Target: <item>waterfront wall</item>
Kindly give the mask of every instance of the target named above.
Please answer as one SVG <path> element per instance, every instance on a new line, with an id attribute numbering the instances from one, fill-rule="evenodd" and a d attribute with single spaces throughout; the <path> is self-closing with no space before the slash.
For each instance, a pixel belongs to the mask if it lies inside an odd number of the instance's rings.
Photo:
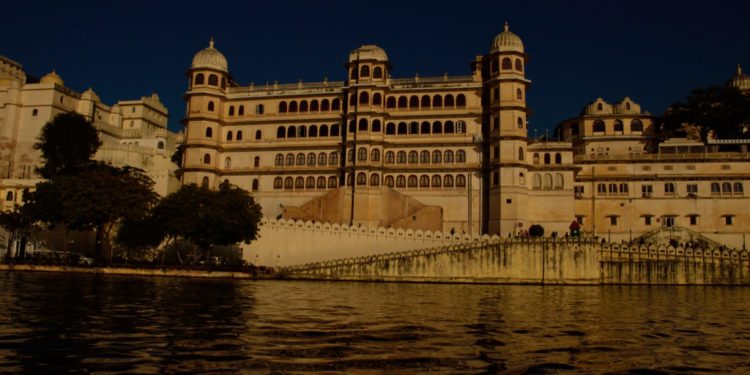
<path id="1" fill-rule="evenodd" d="M 0 264 L 0 271 L 42 272 L 84 273 L 91 274 L 157 277 L 155 276 L 170 277 L 207 278 L 222 278 L 245 279 L 252 278 L 250 274 L 246 272 L 215 270 L 198 270 L 166 268 L 136 268 L 114 267 L 91 267 L 51 265 L 17 264 Z"/>
<path id="2" fill-rule="evenodd" d="M 495 240 L 483 242 L 467 243 L 435 248 L 320 262 L 284 268 L 282 272 L 287 278 L 364 281 L 444 282 L 590 285 L 609 284 L 691 285 L 750 285 L 750 262 L 747 251 L 715 249 L 688 249 L 663 246 L 648 246 L 632 247 L 624 245 L 572 240 Z"/>
<path id="3" fill-rule="evenodd" d="M 271 220 L 263 219 L 260 226 L 259 238 L 248 245 L 243 245 L 243 259 L 255 265 L 274 267 L 282 267 L 307 263 L 347 258 L 352 258 L 418 249 L 434 248 L 479 241 L 500 241 L 498 236 L 471 236 L 467 234 L 435 231 L 407 230 L 393 228 L 324 223 L 298 220 Z"/>

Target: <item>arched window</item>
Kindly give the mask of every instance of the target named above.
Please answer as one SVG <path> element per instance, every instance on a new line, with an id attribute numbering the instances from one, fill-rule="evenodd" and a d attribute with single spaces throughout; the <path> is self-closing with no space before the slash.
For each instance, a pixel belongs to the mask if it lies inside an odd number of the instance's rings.
<path id="1" fill-rule="evenodd" d="M 358 74 L 358 72 L 356 68 L 352 68 L 351 71 L 350 75 L 350 79 L 354 80 L 355 79 L 357 78 Z"/>
<path id="2" fill-rule="evenodd" d="M 380 150 L 378 149 L 373 149 L 371 152 L 371 161 L 376 161 L 374 162 L 380 161 Z"/>
<path id="3" fill-rule="evenodd" d="M 378 133 L 381 132 L 381 124 L 380 120 L 376 119 L 372 121 L 372 127 L 371 131 L 374 133 Z"/>
<path id="4" fill-rule="evenodd" d="M 238 115 L 242 116 L 243 114 L 244 116 L 244 106 L 242 105 L 241 104 L 238 108 Z"/>
<path id="5" fill-rule="evenodd" d="M 218 86 L 218 78 L 215 74 L 211 74 L 210 76 L 209 74 L 208 83 L 209 85 Z"/>
<path id="6" fill-rule="evenodd" d="M 310 110 L 311 112 L 315 112 L 319 111 L 319 104 L 318 100 L 312 100 L 310 104 Z"/>
<path id="7" fill-rule="evenodd" d="M 365 66 L 367 65 L 363 66 L 362 66 L 360 70 L 360 77 L 369 77 L 370 75 L 370 70 L 369 66 Z"/>
<path id="8" fill-rule="evenodd" d="M 408 132 L 408 127 L 406 123 L 404 122 L 400 122 L 398 125 L 398 132 L 397 130 L 398 135 L 406 135 Z"/>
<path id="9" fill-rule="evenodd" d="M 290 126 L 287 131 L 287 138 L 296 138 L 297 133 L 296 128 L 295 126 Z"/>
<path id="10" fill-rule="evenodd" d="M 317 178 L 317 182 L 316 187 L 320 189 L 326 187 L 326 178 L 321 176 Z"/>
<path id="11" fill-rule="evenodd" d="M 369 94 L 366 92 L 361 92 L 359 98 L 359 104 L 369 104 Z"/>
<path id="12" fill-rule="evenodd" d="M 409 154 L 408 158 L 408 162 L 411 164 L 415 164 L 418 163 L 418 153 L 415 151 L 410 151 Z"/>
<path id="13" fill-rule="evenodd" d="M 237 141 L 239 141 L 243 139 L 243 135 L 242 131 L 237 131 L 236 138 Z"/>
<path id="14" fill-rule="evenodd" d="M 329 155 L 328 160 L 329 158 L 329 165 L 337 165 L 338 163 L 338 153 L 334 152 L 331 152 Z"/>
<path id="15" fill-rule="evenodd" d="M 617 194 L 618 190 L 618 188 L 617 184 L 611 183 L 608 186 L 608 193 L 611 194 Z M 674 185 L 670 183 L 666 183 L 668 184 L 665 184 L 665 192 L 675 193 L 674 192 Z"/>
<path id="16" fill-rule="evenodd" d="M 538 174 L 534 174 L 532 178 L 532 188 L 537 190 L 542 188 L 542 179 L 540 175 Z"/>
<path id="17" fill-rule="evenodd" d="M 296 101 L 291 101 L 289 104 L 289 112 L 297 112 L 298 108 L 298 105 Z"/>
<path id="18" fill-rule="evenodd" d="M 286 177 L 284 180 L 284 189 L 292 189 L 293 187 L 294 182 L 292 178 L 290 177 Z"/>
<path id="19" fill-rule="evenodd" d="M 315 187 L 315 178 L 313 177 L 307 177 L 305 187 L 308 189 L 314 189 Z"/>
<path id="20" fill-rule="evenodd" d="M 330 136 L 339 136 L 340 134 L 339 129 L 339 125 L 337 124 L 332 124 L 331 127 Z"/>
<path id="21" fill-rule="evenodd" d="M 402 164 L 406 163 L 406 152 L 404 151 L 399 151 L 397 154 L 397 162 L 398 164 Z"/>
<path id="22" fill-rule="evenodd" d="M 233 116 L 235 111 L 234 106 L 229 106 L 228 113 L 229 116 Z"/>
<path id="23" fill-rule="evenodd" d="M 540 162 L 540 157 L 538 153 L 534 153 L 533 156 L 533 164 L 538 165 Z"/>
<path id="24" fill-rule="evenodd" d="M 395 161 L 395 156 L 394 152 L 390 151 L 387 151 L 385 155 L 385 163 L 388 164 L 393 164 Z"/>
<path id="25" fill-rule="evenodd" d="M 323 99 L 321 102 L 321 111 L 329 111 L 330 109 L 330 103 L 328 99 Z"/>
<path id="26" fill-rule="evenodd" d="M 281 189 L 283 186 L 283 181 L 281 177 L 276 177 L 274 180 L 274 189 Z"/>
<path id="27" fill-rule="evenodd" d="M 396 101 L 395 97 L 391 96 L 387 98 L 386 105 L 387 108 L 395 108 L 396 106 Z"/>
<path id="28" fill-rule="evenodd" d="M 596 132 L 605 132 L 605 125 L 603 121 L 601 120 L 595 120 L 593 124 L 593 131 Z"/>
<path id="29" fill-rule="evenodd" d="M 294 164 L 294 155 L 290 153 L 286 155 L 286 165 L 289 166 L 293 166 Z"/>
<path id="30" fill-rule="evenodd" d="M 454 97 L 450 94 L 449 94 L 445 96 L 444 105 L 445 107 L 449 108 L 453 108 L 454 106 Z"/>
<path id="31" fill-rule="evenodd" d="M 279 105 L 278 109 L 279 113 L 286 113 L 287 111 L 287 103 L 283 101 L 279 103 Z"/>
<path id="32" fill-rule="evenodd" d="M 372 105 L 376 105 L 378 106 L 382 105 L 382 95 L 379 93 L 374 93 L 372 99 Z"/>
<path id="33" fill-rule="evenodd" d="M 443 133 L 446 134 L 453 134 L 454 132 L 454 123 L 451 121 L 446 121 L 444 125 Z"/>
<path id="34" fill-rule="evenodd" d="M 458 163 L 462 163 L 466 162 L 466 156 L 465 151 L 461 150 L 457 150 L 459 151 L 456 151 L 456 162 Z"/>
<path id="35" fill-rule="evenodd" d="M 456 185 L 456 187 L 465 187 L 466 185 L 466 178 L 464 175 L 460 175 L 460 174 L 456 176 L 456 181 L 455 179 Z"/>
<path id="36" fill-rule="evenodd" d="M 357 160 L 360 161 L 366 161 L 367 159 L 368 152 L 366 148 L 362 147 L 363 148 L 359 148 L 357 152 Z"/>
<path id="37" fill-rule="evenodd" d="M 617 132 L 623 132 L 624 130 L 623 123 L 621 120 L 617 119 L 614 122 L 614 131 Z"/>
<path id="38" fill-rule="evenodd" d="M 715 182 L 713 183 L 711 183 L 711 194 L 712 194 L 716 195 L 721 193 L 720 184 Z"/>
<path id="39" fill-rule="evenodd" d="M 520 173 L 519 174 L 519 184 L 521 185 L 525 185 L 525 176 L 523 172 L 522 172 Z"/>
<path id="40" fill-rule="evenodd" d="M 386 135 L 392 135 L 396 134 L 396 127 L 394 123 L 390 122 L 386 124 Z"/>
<path id="41" fill-rule="evenodd" d="M 434 188 L 437 187 L 441 187 L 442 183 L 441 178 L 439 175 L 433 175 L 432 178 L 431 186 Z"/>
<path id="42" fill-rule="evenodd" d="M 735 182 L 733 185 L 733 190 L 734 194 L 742 194 L 743 192 L 743 186 L 741 182 Z"/>
<path id="43" fill-rule="evenodd" d="M 260 158 L 259 156 L 255 156 L 254 159 L 254 167 L 259 167 L 260 162 Z"/>
<path id="44" fill-rule="evenodd" d="M 341 104 L 340 99 L 337 98 L 332 100 L 331 110 L 336 111 L 340 110 Z"/>
<path id="45" fill-rule="evenodd" d="M 437 164 L 442 162 L 442 154 L 440 151 L 436 150 L 432 152 L 432 162 L 433 164 Z"/>
<path id="46" fill-rule="evenodd" d="M 232 131 L 228 131 L 226 136 L 226 140 L 229 141 L 233 140 L 233 133 Z"/>
<path id="47" fill-rule="evenodd" d="M 296 161 L 296 165 L 300 166 L 304 166 L 305 164 L 305 155 L 302 153 L 298 153 L 297 156 Z"/>
<path id="48" fill-rule="evenodd" d="M 319 132 L 319 136 L 322 137 L 327 137 L 329 134 L 327 125 L 324 124 L 320 126 Z"/>
<path id="49" fill-rule="evenodd" d="M 207 106 L 207 110 L 210 112 L 213 112 L 215 110 L 215 106 L 213 101 L 209 101 Z"/>
<path id="50" fill-rule="evenodd" d="M 466 98 L 464 94 L 458 94 L 456 98 L 456 106 L 460 108 L 466 107 Z"/>
<path id="51" fill-rule="evenodd" d="M 163 141 L 159 141 L 157 145 L 157 149 L 164 149 L 165 145 Z"/>
<path id="52" fill-rule="evenodd" d="M 304 126 L 299 126 L 298 131 L 298 137 L 303 138 L 305 138 L 307 135 L 307 128 Z"/>
<path id="53" fill-rule="evenodd" d="M 406 108 L 407 106 L 408 99 L 404 96 L 400 96 L 398 100 L 398 108 Z"/>
<path id="54" fill-rule="evenodd" d="M 546 165 L 551 163 L 551 158 L 549 153 L 545 153 L 544 156 L 544 164 Z"/>
<path id="55" fill-rule="evenodd" d="M 515 62 L 515 70 L 521 72 L 523 72 L 523 61 L 522 63 L 521 59 L 516 59 Z"/>
<path id="56" fill-rule="evenodd" d="M 518 152 L 518 160 L 519 160 L 523 161 L 525 158 L 525 153 L 523 147 L 519 147 Z"/>
<path id="57" fill-rule="evenodd" d="M 328 188 L 336 188 L 337 186 L 337 181 L 336 177 L 332 176 L 328 178 Z"/>
<path id="58" fill-rule="evenodd" d="M 429 187 L 430 178 L 426 175 L 421 175 L 419 181 L 419 187 Z"/>
<path id="59" fill-rule="evenodd" d="M 299 112 L 308 112 L 308 102 L 306 101 L 301 101 L 300 104 L 299 108 Z"/>
<path id="60" fill-rule="evenodd" d="M 309 128 L 308 132 L 308 136 L 311 137 L 318 137 L 318 127 L 315 125 L 311 125 Z"/>
<path id="61" fill-rule="evenodd" d="M 524 128 L 524 123 L 523 118 L 519 117 L 517 119 L 517 128 L 522 129 Z"/>
<path id="62" fill-rule="evenodd" d="M 312 153 L 308 153 L 307 160 L 307 165 L 309 166 L 313 166 L 316 164 L 316 160 L 317 160 L 316 154 Z"/>
<path id="63" fill-rule="evenodd" d="M 432 133 L 435 134 L 442 134 L 442 123 L 439 121 L 435 121 L 432 125 Z"/>
<path id="64" fill-rule="evenodd" d="M 431 128 L 431 126 L 429 122 L 425 121 L 421 123 L 420 130 L 420 134 L 430 134 Z"/>
<path id="65" fill-rule="evenodd" d="M 556 153 L 555 156 L 555 164 L 561 164 L 562 162 L 562 157 L 560 153 Z"/>
<path id="66" fill-rule="evenodd" d="M 444 153 L 444 158 L 443 158 L 445 163 L 453 163 L 454 161 L 454 156 L 453 151 L 449 150 L 446 150 Z"/>
<path id="67" fill-rule="evenodd" d="M 543 184 L 543 189 L 548 190 L 553 188 L 553 179 L 551 174 L 545 174 L 544 177 Z"/>
<path id="68" fill-rule="evenodd" d="M 281 127 L 277 128 L 277 138 L 285 138 L 286 136 L 286 130 L 284 126 L 279 126 Z M 256 134 L 256 140 L 257 138 L 257 132 Z"/>
<path id="69" fill-rule="evenodd" d="M 205 175 L 202 179 L 201 187 L 208 188 L 209 186 L 209 178 L 206 176 Z"/>
<path id="70" fill-rule="evenodd" d="M 442 96 L 438 95 L 434 95 L 432 99 L 432 107 L 435 108 L 441 108 L 443 105 Z"/>
<path id="71" fill-rule="evenodd" d="M 380 178 L 378 174 L 372 174 L 370 177 L 370 186 L 379 186 L 380 184 Z"/>
<path id="72" fill-rule="evenodd" d="M 259 189 L 259 183 L 258 179 L 253 179 L 251 187 L 252 192 L 253 191 L 258 191 Z"/>
<path id="73" fill-rule="evenodd" d="M 385 187 L 386 186 L 392 188 L 394 187 L 394 180 L 393 176 L 386 176 L 384 180 Z"/>
<path id="74" fill-rule="evenodd" d="M 353 162 L 354 160 L 354 149 L 349 149 L 347 152 L 347 162 Z"/>
<path id="75" fill-rule="evenodd" d="M 555 175 L 555 179 L 554 188 L 560 190 L 564 188 L 564 179 L 563 175 L 558 173 L 558 174 Z M 627 191 L 627 185 L 625 185 L 626 189 Z"/>
<path id="76" fill-rule="evenodd" d="M 445 175 L 443 179 L 443 183 L 444 187 L 453 187 L 454 185 L 454 179 L 452 175 Z"/>
<path id="77" fill-rule="evenodd" d="M 349 133 L 354 133 L 356 130 L 356 124 L 354 120 L 351 120 L 349 123 Z"/>
<path id="78" fill-rule="evenodd" d="M 327 154 L 325 153 L 319 153 L 318 156 L 318 164 L 322 166 L 326 165 L 327 163 Z"/>
<path id="79" fill-rule="evenodd" d="M 510 58 L 506 57 L 507 58 L 503 58 L 501 64 L 501 69 L 505 70 L 509 70 L 512 69 L 512 63 Z"/>
<path id="80" fill-rule="evenodd" d="M 367 177 L 365 173 L 363 172 L 361 172 L 357 174 L 357 185 L 366 185 L 367 183 Z"/>
<path id="81" fill-rule="evenodd" d="M 634 131 L 642 132 L 643 130 L 643 125 L 640 119 L 635 119 L 631 121 L 631 131 L 636 132 Z"/>
<path id="82" fill-rule="evenodd" d="M 6 195 L 6 201 L 14 201 L 14 193 L 12 191 L 8 191 Z"/>
<path id="83" fill-rule="evenodd" d="M 430 155 L 429 151 L 423 150 L 420 154 L 420 163 L 426 164 L 430 163 Z"/>
<path id="84" fill-rule="evenodd" d="M 206 153 L 203 157 L 203 164 L 210 164 L 211 162 L 211 157 L 210 155 Z"/>
<path id="85" fill-rule="evenodd" d="M 523 94 L 522 89 L 518 88 L 517 90 L 516 88 L 516 99 L 519 100 L 523 100 Z"/>
<path id="86" fill-rule="evenodd" d="M 409 134 L 419 134 L 419 124 L 415 121 L 409 123 Z"/>
<path id="87" fill-rule="evenodd" d="M 409 102 L 409 108 L 418 108 L 419 106 L 419 98 L 416 96 L 411 96 Z"/>
<path id="88" fill-rule="evenodd" d="M 401 175 L 398 175 L 396 179 L 396 187 L 405 187 L 406 185 L 406 180 L 405 176 Z"/>
<path id="89" fill-rule="evenodd" d="M 378 79 L 383 77 L 383 71 L 381 67 L 375 67 L 373 70 L 373 78 L 374 78 Z"/>
<path id="90" fill-rule="evenodd" d="M 232 158 L 229 157 L 225 158 L 224 168 L 226 169 L 230 169 L 231 167 L 231 159 Z"/>
<path id="91" fill-rule="evenodd" d="M 303 189 L 304 187 L 304 178 L 302 177 L 297 177 L 295 180 L 295 189 Z"/>
<path id="92" fill-rule="evenodd" d="M 416 175 L 410 175 L 408 178 L 407 182 L 407 186 L 411 188 L 412 187 L 417 187 L 418 185 L 418 179 Z"/>
<path id="93" fill-rule="evenodd" d="M 200 85 L 204 84 L 204 79 L 205 81 L 204 74 L 200 73 L 195 76 L 195 83 L 196 85 Z"/>
<path id="94" fill-rule="evenodd" d="M 363 118 L 359 120 L 358 130 L 361 131 L 367 131 L 368 129 L 368 123 L 367 119 Z"/>
<path id="95" fill-rule="evenodd" d="M 600 103 L 597 104 L 597 109 L 598 111 L 602 111 L 603 109 L 603 105 Z"/>
<path id="96" fill-rule="evenodd" d="M 284 157 L 283 155 L 279 153 L 280 154 L 276 154 L 275 159 L 275 165 L 278 166 L 283 166 L 284 164 Z"/>
<path id="97" fill-rule="evenodd" d="M 427 109 L 430 108 L 431 99 L 430 98 L 428 95 L 425 95 L 421 97 L 421 106 L 423 109 Z"/>
<path id="98" fill-rule="evenodd" d="M 731 184 L 729 182 L 726 182 L 722 183 L 722 193 L 727 194 L 731 194 L 732 190 Z"/>

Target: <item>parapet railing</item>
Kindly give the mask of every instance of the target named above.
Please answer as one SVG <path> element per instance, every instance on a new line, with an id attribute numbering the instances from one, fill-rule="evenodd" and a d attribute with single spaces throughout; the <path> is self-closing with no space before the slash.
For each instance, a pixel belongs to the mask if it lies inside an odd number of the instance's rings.
<path id="1" fill-rule="evenodd" d="M 675 247 L 663 245 L 637 245 L 633 246 L 626 244 L 608 244 L 602 246 L 599 251 L 602 255 L 603 260 L 616 260 L 629 259 L 634 255 L 640 258 L 648 257 L 648 259 L 682 259 L 689 258 L 693 260 L 720 259 L 736 261 L 748 261 L 750 254 L 747 250 L 743 250 L 719 248 L 695 248 L 679 246 Z"/>

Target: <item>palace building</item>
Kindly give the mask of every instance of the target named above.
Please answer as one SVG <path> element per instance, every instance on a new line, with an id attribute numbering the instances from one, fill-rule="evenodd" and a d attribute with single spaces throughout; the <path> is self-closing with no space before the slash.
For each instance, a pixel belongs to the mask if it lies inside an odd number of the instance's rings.
<path id="1" fill-rule="evenodd" d="M 743 185 L 750 176 L 745 140 L 725 140 L 661 139 L 654 118 L 628 97 L 613 105 L 598 98 L 579 115 L 558 125 L 559 140 L 537 140 L 528 138 L 526 96 L 531 83 L 525 76 L 527 57 L 521 38 L 509 30 L 506 22 L 505 30 L 495 37 L 487 52 L 473 59 L 468 76 L 393 78 L 387 52 L 375 45 L 364 45 L 350 52 L 346 64 L 346 80 L 303 83 L 240 86 L 232 76 L 225 56 L 215 48 L 213 40 L 195 55 L 188 70 L 182 184 L 194 183 L 214 188 L 225 181 L 250 190 L 268 217 L 458 233 L 511 235 L 540 223 L 548 232 L 566 233 L 573 219 L 578 221 L 586 232 L 622 240 L 665 227 L 685 227 L 728 244 L 737 245 L 750 226 L 750 217 L 740 208 L 747 204 Z M 730 84 L 747 88 L 748 78 L 739 71 Z"/>

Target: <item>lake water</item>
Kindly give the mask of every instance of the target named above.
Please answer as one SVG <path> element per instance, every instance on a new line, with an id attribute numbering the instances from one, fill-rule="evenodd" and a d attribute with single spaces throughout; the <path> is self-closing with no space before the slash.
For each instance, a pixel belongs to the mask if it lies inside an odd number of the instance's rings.
<path id="1" fill-rule="evenodd" d="M 0 373 L 306 373 L 313 372 L 369 374 L 392 373 L 490 373 L 750 373 L 750 288 L 676 287 L 582 287 L 463 285 L 205 280 L 4 272 L 0 274 Z"/>

